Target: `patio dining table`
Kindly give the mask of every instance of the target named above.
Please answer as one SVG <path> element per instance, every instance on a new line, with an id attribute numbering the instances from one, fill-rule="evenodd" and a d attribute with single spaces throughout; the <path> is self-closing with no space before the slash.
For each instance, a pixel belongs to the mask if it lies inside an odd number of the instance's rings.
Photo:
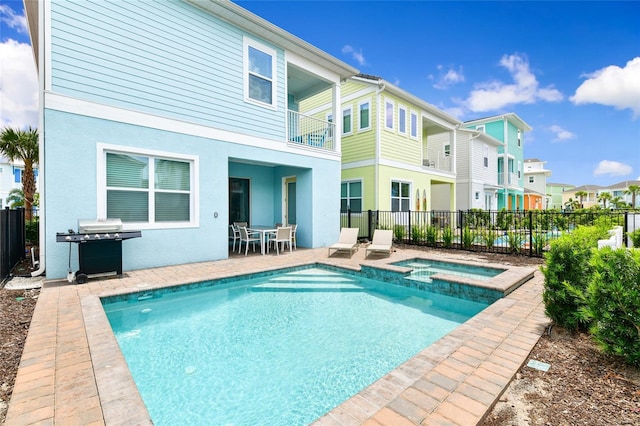
<path id="1" fill-rule="evenodd" d="M 278 230 L 274 226 L 270 225 L 255 225 L 246 229 L 250 232 L 257 233 L 260 235 L 261 247 L 261 254 L 265 256 L 265 250 L 266 236 L 270 233 L 274 233 Z"/>

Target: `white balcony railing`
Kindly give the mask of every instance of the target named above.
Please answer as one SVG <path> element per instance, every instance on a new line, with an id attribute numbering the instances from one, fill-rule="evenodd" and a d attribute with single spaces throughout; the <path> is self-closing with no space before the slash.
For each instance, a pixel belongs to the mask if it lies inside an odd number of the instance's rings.
<path id="1" fill-rule="evenodd" d="M 424 157 L 422 163 L 423 167 L 433 168 L 437 170 L 446 171 L 451 172 L 451 156 L 446 154 L 442 151 L 431 149 L 425 149 L 424 153 Z"/>
<path id="2" fill-rule="evenodd" d="M 513 172 L 506 173 L 507 177 L 507 184 L 510 186 L 519 186 L 519 180 L 520 180 L 517 173 Z M 505 177 L 505 173 L 501 171 L 498 175 L 498 184 L 500 185 L 504 185 Z"/>
<path id="3" fill-rule="evenodd" d="M 289 110 L 287 126 L 289 142 L 330 151 L 335 151 L 335 146 L 333 136 L 335 132 L 335 126 L 333 123 L 321 120 Z"/>

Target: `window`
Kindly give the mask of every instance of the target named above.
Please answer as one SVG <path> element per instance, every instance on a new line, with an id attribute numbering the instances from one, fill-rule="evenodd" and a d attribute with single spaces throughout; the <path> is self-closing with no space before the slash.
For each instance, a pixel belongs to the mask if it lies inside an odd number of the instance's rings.
<path id="1" fill-rule="evenodd" d="M 245 100 L 274 108 L 276 107 L 275 95 L 276 83 L 276 65 L 275 61 L 276 55 L 276 51 L 246 38 L 244 40 L 244 68 Z"/>
<path id="2" fill-rule="evenodd" d="M 480 192 L 475 192 L 475 199 L 478 200 L 479 200 L 480 196 Z"/>
<path id="3" fill-rule="evenodd" d="M 402 211 L 409 211 L 410 207 L 410 184 L 405 182 L 391 181 L 391 209 L 393 212 Z"/>
<path id="4" fill-rule="evenodd" d="M 334 126 L 329 126 L 328 129 L 328 138 L 332 140 L 333 136 L 333 130 Z M 333 115 L 331 114 L 327 114 L 326 117 L 326 121 L 329 123 L 333 123 Z"/>
<path id="5" fill-rule="evenodd" d="M 450 156 L 451 152 L 450 144 L 445 144 L 444 147 L 444 152 L 445 156 Z"/>
<path id="6" fill-rule="evenodd" d="M 98 166 L 104 168 L 104 205 L 98 208 L 102 211 L 101 217 L 119 218 L 125 223 L 135 223 L 136 227 L 143 223 L 157 227 L 194 224 L 196 215 L 195 210 L 195 176 L 197 165 L 196 157 L 171 158 L 164 153 L 127 152 L 99 147 L 103 152 L 104 163 Z"/>
<path id="7" fill-rule="evenodd" d="M 22 169 L 15 167 L 13 168 L 14 182 L 17 183 L 21 183 L 22 171 Z"/>
<path id="8" fill-rule="evenodd" d="M 535 181 L 534 176 L 529 176 L 528 180 L 530 184 L 531 183 L 534 183 Z"/>
<path id="9" fill-rule="evenodd" d="M 476 126 L 476 130 L 480 131 L 481 132 L 485 133 L 485 125 L 478 125 L 480 126 Z"/>
<path id="10" fill-rule="evenodd" d="M 386 102 L 385 100 L 385 128 L 389 130 L 393 130 L 394 128 L 394 105 L 393 101 L 391 101 L 387 100 Z"/>
<path id="11" fill-rule="evenodd" d="M 0 174 L 3 173 L 3 169 L 4 168 L 0 167 Z"/>
<path id="12" fill-rule="evenodd" d="M 418 125 L 418 117 L 416 113 L 415 112 L 411 112 L 410 119 L 410 135 L 413 139 L 418 137 L 417 131 Z"/>
<path id="13" fill-rule="evenodd" d="M 362 181 L 350 181 L 348 182 L 341 182 L 341 211 L 348 211 L 360 213 L 362 210 Z"/>
<path id="14" fill-rule="evenodd" d="M 483 164 L 485 168 L 488 168 L 489 166 L 489 149 L 488 145 L 484 144 L 483 147 Z"/>
<path id="15" fill-rule="evenodd" d="M 366 130 L 370 129 L 370 102 L 366 101 L 359 104 L 359 130 Z"/>
<path id="16" fill-rule="evenodd" d="M 517 131 L 517 144 L 520 148 L 521 144 L 521 131 L 519 128 Z"/>
<path id="17" fill-rule="evenodd" d="M 343 131 L 342 129 L 343 134 L 351 134 L 352 132 L 352 109 L 350 106 L 349 108 L 345 108 L 342 113 L 343 119 Z"/>
<path id="18" fill-rule="evenodd" d="M 517 172 L 518 179 L 522 178 L 521 177 L 521 163 L 522 162 L 518 161 L 517 166 L 518 167 Z"/>
<path id="19" fill-rule="evenodd" d="M 405 107 L 403 106 L 399 106 L 398 111 L 398 130 L 400 134 L 406 135 L 407 132 L 406 127 L 406 120 L 407 112 Z"/>

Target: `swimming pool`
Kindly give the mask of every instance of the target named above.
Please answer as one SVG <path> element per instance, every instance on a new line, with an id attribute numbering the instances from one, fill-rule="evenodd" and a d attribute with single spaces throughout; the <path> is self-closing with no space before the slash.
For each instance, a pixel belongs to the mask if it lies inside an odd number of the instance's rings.
<path id="1" fill-rule="evenodd" d="M 407 267 L 413 270 L 407 278 L 428 282 L 432 281 L 431 277 L 437 273 L 441 273 L 474 279 L 481 281 L 487 281 L 504 272 L 504 269 L 466 264 L 446 262 L 428 259 L 417 258 L 394 263 L 392 265 Z"/>
<path id="2" fill-rule="evenodd" d="M 308 424 L 379 378 L 483 309 L 488 305 L 362 278 L 357 275 L 313 267 L 231 283 L 180 292 L 158 292 L 124 301 L 120 298 L 104 299 L 104 308 L 135 381 L 155 424 Z"/>

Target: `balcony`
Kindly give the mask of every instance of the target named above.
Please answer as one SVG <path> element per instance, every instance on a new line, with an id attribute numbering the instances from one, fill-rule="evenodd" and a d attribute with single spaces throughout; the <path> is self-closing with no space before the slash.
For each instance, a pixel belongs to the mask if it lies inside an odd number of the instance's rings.
<path id="1" fill-rule="evenodd" d="M 429 168 L 441 171 L 450 172 L 452 171 L 451 164 L 451 155 L 446 154 L 442 151 L 431 149 L 426 149 L 424 152 L 424 157 L 422 163 L 423 167 Z"/>
<path id="2" fill-rule="evenodd" d="M 520 187 L 518 174 L 514 172 L 510 172 L 506 174 L 508 179 L 507 184 L 510 187 Z M 501 172 L 499 172 L 498 177 L 498 184 L 500 185 L 504 185 L 505 183 L 505 173 Z"/>
<path id="3" fill-rule="evenodd" d="M 289 110 L 287 119 L 288 139 L 289 143 L 327 151 L 335 152 L 336 148 L 334 143 L 333 136 L 335 132 L 335 124 L 296 112 Z"/>

